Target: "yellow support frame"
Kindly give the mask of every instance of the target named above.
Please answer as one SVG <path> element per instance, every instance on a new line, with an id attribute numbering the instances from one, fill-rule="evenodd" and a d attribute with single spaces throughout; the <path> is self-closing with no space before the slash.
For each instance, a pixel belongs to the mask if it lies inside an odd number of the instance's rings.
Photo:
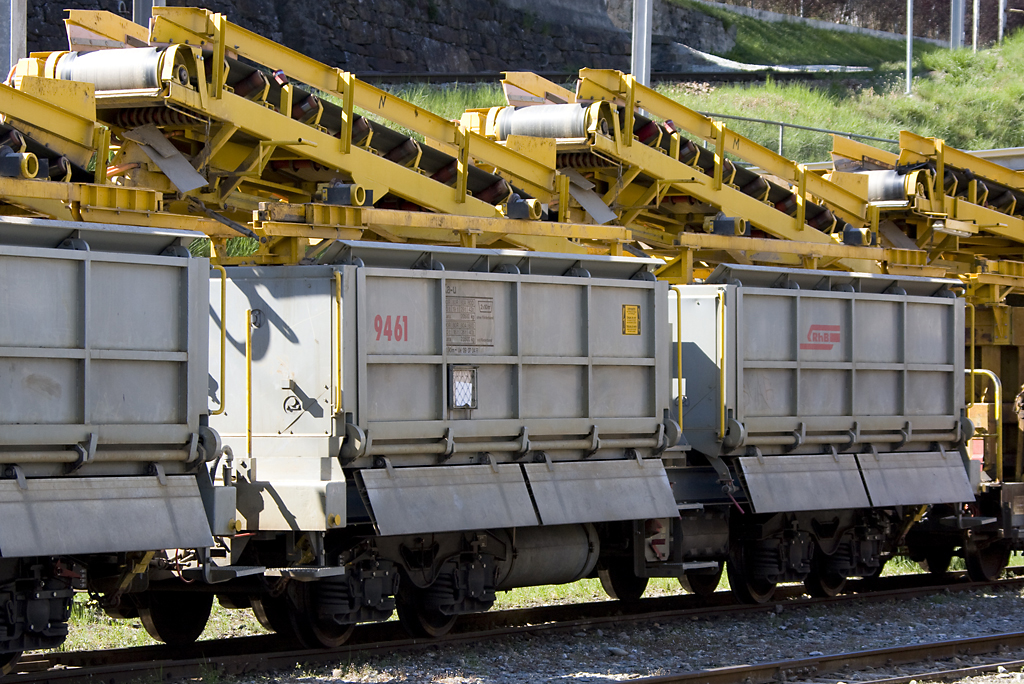
<path id="1" fill-rule="evenodd" d="M 578 93 L 581 99 L 603 99 L 625 103 L 627 120 L 632 116 L 629 103 L 651 112 L 662 119 L 671 120 L 675 126 L 715 146 L 716 162 L 715 173 L 716 185 L 721 182 L 721 168 L 725 153 L 731 154 L 797 186 L 795 192 L 802 207 L 808 193 L 826 202 L 847 222 L 859 227 L 870 227 L 877 231 L 877 223 L 872 227 L 868 201 L 816 174 L 808 174 L 802 166 L 729 129 L 724 125 L 685 106 L 650 88 L 639 83 L 631 76 L 615 70 L 581 69 Z"/>
<path id="2" fill-rule="evenodd" d="M 443 144 L 467 147 L 466 156 L 496 167 L 507 173 L 526 190 L 543 202 L 549 201 L 554 189 L 554 170 L 528 157 L 480 136 L 468 133 L 462 138 L 459 125 L 359 80 L 346 72 L 333 68 L 229 22 L 220 15 L 202 9 L 161 7 L 154 9 L 153 41 L 159 42 L 199 44 L 220 53 L 226 49 L 237 55 L 282 71 L 291 79 L 301 82 L 339 99 L 347 117 L 354 105 Z M 212 87 L 215 99 L 223 89 L 223 78 L 215 63 Z M 343 136 L 342 153 L 349 153 L 350 123 L 348 136 Z"/>
<path id="3" fill-rule="evenodd" d="M 909 164 L 931 160 L 960 169 L 969 169 L 974 175 L 1013 189 L 1024 190 L 1024 174 L 958 149 L 946 146 L 943 141 L 918 135 L 908 131 L 900 131 L 900 164 Z"/>
<path id="4" fill-rule="evenodd" d="M 904 131 L 900 135 L 901 146 L 908 145 L 898 155 L 838 136 L 833 136 L 833 155 L 857 161 L 866 160 L 881 165 L 894 167 L 899 164 L 935 161 L 936 169 L 932 179 L 931 198 L 914 196 L 908 209 L 929 222 L 939 219 L 951 219 L 958 222 L 957 228 L 976 234 L 982 231 L 1024 244 L 1024 220 L 972 202 L 965 198 L 946 195 L 942 180 L 946 164 L 959 168 L 969 169 L 977 175 L 1008 186 L 1024 188 L 1024 174 L 1010 170 L 956 149 L 946 147 L 941 140 L 926 138 Z"/>
<path id="5" fill-rule="evenodd" d="M 220 99 L 211 99 L 204 113 L 219 123 L 230 123 L 239 127 L 239 132 L 252 136 L 260 140 L 278 142 L 277 148 L 294 157 L 310 159 L 330 168 L 338 169 L 349 175 L 354 182 L 374 191 L 378 198 L 389 192 L 435 211 L 485 217 L 500 217 L 499 208 L 470 196 L 460 203 L 457 189 L 435 181 L 412 169 L 395 164 L 367 150 L 353 146 L 347 154 L 341 151 L 338 139 L 328 133 L 281 114 L 260 104 L 224 91 Z M 196 94 L 191 91 L 177 91 L 173 90 L 164 98 L 166 103 L 201 111 Z"/>
<path id="6" fill-rule="evenodd" d="M 565 103 L 577 103 L 576 93 L 569 90 L 531 72 L 505 71 L 502 83 L 514 86 L 534 96 L 551 101 L 556 101 L 560 100 Z"/>
<path id="7" fill-rule="evenodd" d="M 702 202 L 719 207 L 728 215 L 746 218 L 751 224 L 775 237 L 799 242 L 832 245 L 838 244 L 828 235 L 805 225 L 798 224 L 796 219 L 728 185 L 715 189 L 714 179 L 707 176 L 699 170 L 671 158 L 656 149 L 643 145 L 626 146 L 601 134 L 593 133 L 590 144 L 593 151 L 618 160 L 629 166 L 638 166 L 644 169 L 644 174 L 682 193 L 693 196 Z M 857 259 L 853 260 L 845 259 L 841 263 L 848 269 L 867 272 L 877 272 L 881 269 L 876 262 Z M 636 186 L 631 186 L 622 194 L 625 195 Z"/>
<path id="8" fill-rule="evenodd" d="M 57 151 L 64 153 L 83 167 L 101 142 L 104 135 L 109 143 L 109 129 L 90 118 L 67 108 L 0 83 L 0 111 L 15 128 L 24 128 L 27 134 L 44 144 L 51 143 L 47 136 L 52 136 L 52 141 Z M 92 86 L 83 86 L 88 93 L 88 97 L 92 99 Z M 46 79 L 34 79 L 41 82 Z"/>
<path id="9" fill-rule="evenodd" d="M 568 241 L 579 240 L 596 243 L 616 243 L 631 240 L 630 230 L 617 226 L 600 226 L 524 220 L 500 219 L 355 207 L 347 207 L 317 204 L 291 205 L 268 203 L 254 214 L 253 226 L 268 236 L 303 237 L 313 239 L 360 239 L 366 231 L 400 240 L 433 241 L 460 245 L 462 236 L 474 235 L 477 243 L 486 244 L 515 237 L 516 241 L 538 238 L 557 239 L 560 243 L 560 251 L 581 252 L 582 246 Z"/>
<path id="10" fill-rule="evenodd" d="M 0 198 L 7 203 L 60 220 L 145 226 L 200 231 L 212 236 L 237 236 L 235 232 L 215 221 L 200 217 L 164 212 L 161 203 L 161 193 L 150 189 L 79 183 L 67 183 L 55 181 L 27 180 L 0 177 Z"/>
<path id="11" fill-rule="evenodd" d="M 90 40 L 90 47 L 115 48 L 128 47 L 147 43 L 149 36 L 148 28 L 108 11 L 80 10 L 65 10 L 67 15 L 64 21 L 70 35 L 74 31 L 79 34 L 85 32 L 94 35 Z"/>

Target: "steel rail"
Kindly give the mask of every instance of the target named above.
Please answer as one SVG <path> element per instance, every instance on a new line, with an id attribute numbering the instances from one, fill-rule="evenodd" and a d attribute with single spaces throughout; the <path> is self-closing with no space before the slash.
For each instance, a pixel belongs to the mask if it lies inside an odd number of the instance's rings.
<path id="1" fill-rule="evenodd" d="M 859 680 L 856 684 L 908 684 L 913 681 L 948 681 L 952 679 L 960 680 L 998 670 L 1000 667 L 1018 669 L 1024 668 L 1024 660 L 994 662 L 948 670 L 935 670 L 909 675 L 872 680 Z"/>
<path id="2" fill-rule="evenodd" d="M 859 73 L 867 75 L 876 72 L 785 72 L 768 69 L 762 70 L 735 72 L 702 72 L 698 71 L 656 72 L 651 73 L 651 82 L 743 82 L 762 81 L 769 78 L 773 80 L 815 80 L 822 77 L 841 76 L 847 78 L 854 77 Z M 464 72 L 382 72 L 360 71 L 357 76 L 364 81 L 374 83 L 399 84 L 408 83 L 490 83 L 500 81 L 503 76 L 504 71 Z M 576 80 L 577 72 L 562 72 L 533 72 L 543 78 L 559 83 L 565 83 Z"/>
<path id="3" fill-rule="evenodd" d="M 915 644 L 879 649 L 749 665 L 732 666 L 679 674 L 635 679 L 630 681 L 646 684 L 762 684 L 806 678 L 815 678 L 823 674 L 846 669 L 861 670 L 865 668 L 887 667 L 950 658 L 965 654 L 975 655 L 997 652 L 1002 648 L 1024 648 L 1024 631 L 922 644 Z M 939 676 L 936 672 L 879 681 L 886 682 L 901 682 Z M 1003 663 L 991 663 L 988 668 L 994 669 Z M 1010 661 L 1017 664 L 1024 661 Z"/>
<path id="4" fill-rule="evenodd" d="M 693 595 L 651 598 L 629 604 L 617 601 L 540 607 L 463 616 L 453 633 L 439 639 L 409 639 L 397 621 L 358 626 L 351 641 L 338 649 L 298 650 L 275 634 L 204 641 L 187 647 L 150 646 L 92 651 L 42 653 L 25 656 L 2 682 L 66 684 L 101 681 L 105 684 L 125 684 L 153 674 L 165 681 L 208 675 L 212 670 L 224 675 L 238 675 L 293 667 L 297 664 L 315 665 L 336 662 L 357 653 L 367 654 L 417 650 L 434 646 L 470 644 L 506 636 L 554 632 L 629 622 L 748 614 L 762 612 L 772 604 L 737 604 L 729 592 L 718 592 L 708 603 Z M 990 583 L 964 582 L 964 572 L 951 575 L 951 583 L 938 584 L 928 575 L 895 576 L 880 580 L 881 590 L 873 591 L 865 581 L 851 581 L 848 593 L 834 598 L 803 598 L 803 586 L 780 586 L 776 603 L 786 610 L 813 605 L 915 598 L 949 590 L 964 591 L 993 587 L 1004 588 L 1024 586 L 1024 576 Z"/>

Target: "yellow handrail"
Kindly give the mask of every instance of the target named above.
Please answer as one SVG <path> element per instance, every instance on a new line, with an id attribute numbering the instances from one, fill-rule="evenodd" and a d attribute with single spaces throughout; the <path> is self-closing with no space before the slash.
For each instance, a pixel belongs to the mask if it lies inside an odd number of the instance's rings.
<path id="1" fill-rule="evenodd" d="M 720 386 L 719 390 L 720 398 L 719 438 L 724 438 L 726 431 L 725 419 L 726 411 L 726 388 L 725 383 L 726 379 L 725 358 L 725 334 L 726 330 L 725 313 L 725 289 L 717 291 L 717 299 L 719 318 L 718 345 L 719 367 L 720 371 L 719 376 Z"/>
<path id="2" fill-rule="evenodd" d="M 677 368 L 677 412 L 678 424 L 682 429 L 683 421 L 683 385 L 682 362 L 681 323 L 682 305 L 682 293 L 679 286 L 671 286 L 676 295 L 676 325 L 675 336 Z"/>
<path id="3" fill-rule="evenodd" d="M 965 372 L 973 374 L 977 373 L 987 377 L 992 381 L 994 389 L 995 417 L 996 427 L 996 471 L 995 482 L 1002 482 L 1003 464 L 1003 439 L 1002 416 L 1002 391 L 1001 382 L 998 377 L 993 371 L 986 369 L 972 369 L 965 369 Z M 974 390 L 972 385 L 972 406 Z"/>
<path id="4" fill-rule="evenodd" d="M 971 315 L 971 321 L 969 329 L 970 339 L 969 343 L 970 349 L 970 360 L 969 369 L 971 386 L 969 395 L 970 400 L 967 406 L 968 409 L 974 406 L 976 364 L 975 357 L 975 342 L 976 310 L 974 305 L 967 301 L 964 306 L 969 307 Z"/>
<path id="5" fill-rule="evenodd" d="M 247 456 L 252 457 L 252 327 L 253 313 L 251 309 L 246 311 L 246 427 L 246 434 Z"/>
<path id="6" fill-rule="evenodd" d="M 210 415 L 220 415 L 224 413 L 226 404 L 226 390 L 225 386 L 226 380 L 226 288 L 227 274 L 225 268 L 219 265 L 211 264 L 211 269 L 216 269 L 220 273 L 221 281 L 220 334 L 221 339 L 220 358 L 220 404 L 218 409 L 210 412 Z"/>
<path id="7" fill-rule="evenodd" d="M 335 271 L 336 317 L 336 334 L 337 338 L 336 357 L 336 384 L 334 413 L 337 414 L 341 412 L 343 407 L 342 378 L 342 275 L 340 271 Z"/>

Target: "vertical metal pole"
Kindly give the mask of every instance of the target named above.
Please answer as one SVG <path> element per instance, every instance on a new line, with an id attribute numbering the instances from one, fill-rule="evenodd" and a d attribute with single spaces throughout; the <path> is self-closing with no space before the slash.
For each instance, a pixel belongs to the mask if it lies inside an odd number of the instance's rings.
<path id="1" fill-rule="evenodd" d="M 650 85 L 652 32 L 653 16 L 653 0 L 633 0 L 633 25 L 632 42 L 631 73 L 638 82 L 646 86 Z"/>
<path id="2" fill-rule="evenodd" d="M 3 29 L 9 40 L 9 48 L 4 56 L 4 63 L 0 65 L 2 72 L 0 76 L 0 81 L 4 80 L 12 67 L 21 59 L 27 56 L 27 0 L 11 0 L 2 3 L 8 11 L 5 12 Z"/>
<path id="3" fill-rule="evenodd" d="M 784 131 L 785 125 L 780 122 L 779 125 L 778 152 L 779 156 L 784 156 Z"/>
<path id="4" fill-rule="evenodd" d="M 980 0 L 974 0 L 973 5 L 972 22 L 973 50 L 976 54 L 978 47 L 979 10 Z"/>
<path id="5" fill-rule="evenodd" d="M 155 6 L 166 6 L 166 0 L 133 0 L 133 21 L 143 26 L 148 27 L 152 14 L 152 8 Z"/>
<path id="6" fill-rule="evenodd" d="M 5 76 L 9 71 L 11 66 L 10 61 L 10 54 L 12 50 L 13 42 L 11 39 L 12 35 L 11 12 L 11 4 L 4 2 L 0 2 L 0 33 L 8 38 L 8 49 L 1 51 L 0 58 L 0 70 Z"/>
<path id="7" fill-rule="evenodd" d="M 1003 41 L 1005 29 L 1006 12 L 1007 8 L 1006 0 L 999 0 L 998 5 L 998 42 L 1000 43 Z"/>
<path id="8" fill-rule="evenodd" d="M 964 0 L 951 0 L 950 29 L 950 49 L 957 49 L 963 47 L 964 7 Z"/>
<path id="9" fill-rule="evenodd" d="M 907 0 L 907 34 L 906 38 L 907 42 L 906 47 L 906 85 L 905 94 L 910 95 L 912 91 L 912 81 L 913 75 L 912 71 L 913 49 L 913 39 L 914 35 L 913 28 L 913 0 Z"/>

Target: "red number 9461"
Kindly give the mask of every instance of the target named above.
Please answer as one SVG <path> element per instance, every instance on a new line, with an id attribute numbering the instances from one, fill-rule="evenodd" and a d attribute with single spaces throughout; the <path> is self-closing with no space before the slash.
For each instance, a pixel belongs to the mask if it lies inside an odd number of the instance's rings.
<path id="1" fill-rule="evenodd" d="M 408 341 L 408 316 L 394 316 L 394 325 L 392 322 L 392 316 L 383 317 L 377 314 L 374 319 L 374 329 L 376 333 L 376 340 L 379 341 L 383 335 L 388 341 Z"/>

